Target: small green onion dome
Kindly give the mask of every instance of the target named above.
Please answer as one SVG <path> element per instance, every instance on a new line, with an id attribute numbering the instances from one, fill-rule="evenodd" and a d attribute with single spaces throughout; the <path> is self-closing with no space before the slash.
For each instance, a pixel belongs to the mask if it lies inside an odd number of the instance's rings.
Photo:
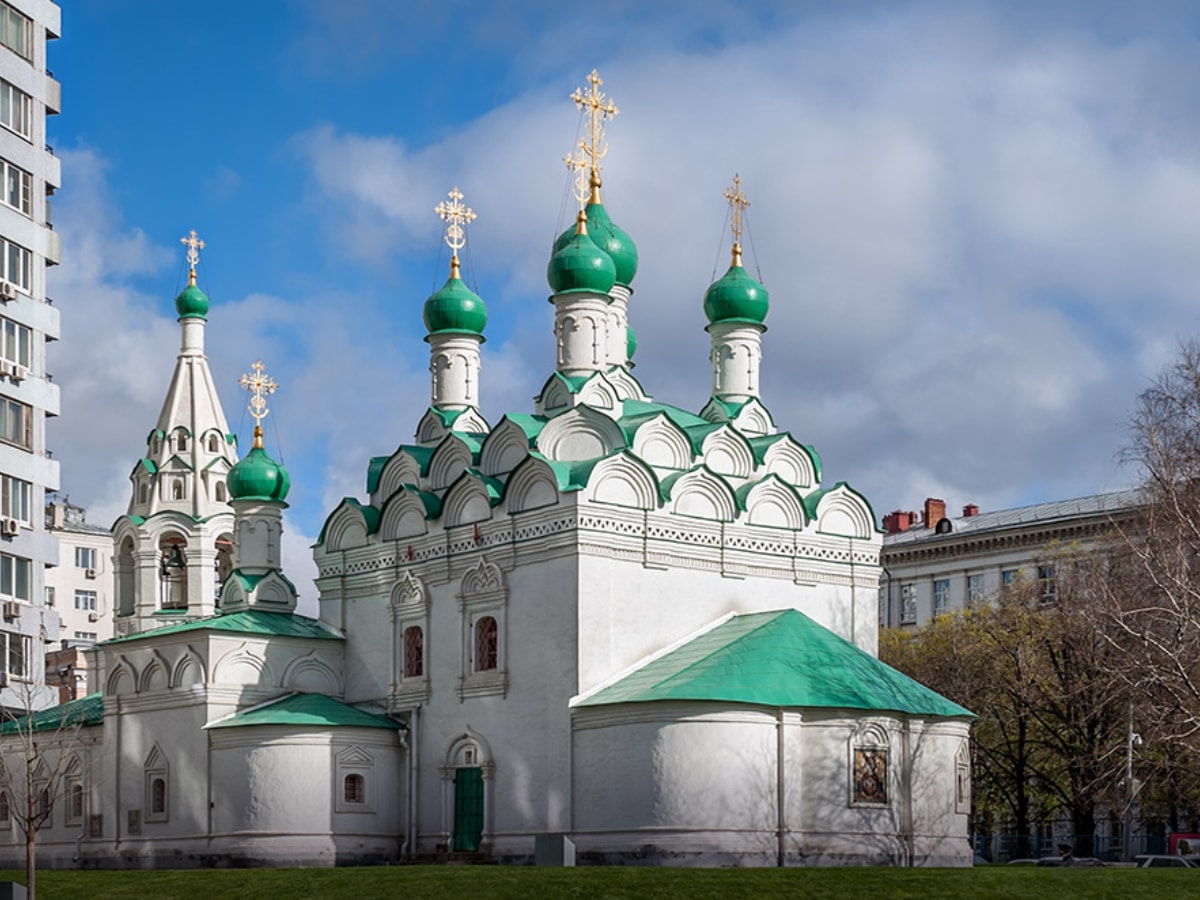
<path id="1" fill-rule="evenodd" d="M 192 282 L 176 297 L 175 304 L 179 318 L 197 318 L 206 319 L 210 304 L 209 298 Z"/>
<path id="2" fill-rule="evenodd" d="M 638 250 L 628 234 L 612 222 L 604 205 L 597 202 L 589 202 L 586 208 L 589 232 L 598 246 L 608 254 L 614 263 L 616 272 L 615 283 L 629 287 L 637 271 L 638 263 Z M 574 235 L 576 229 L 570 228 L 559 237 L 554 246 L 555 253 L 562 248 Z"/>
<path id="3" fill-rule="evenodd" d="M 547 279 L 555 294 L 573 291 L 587 291 L 606 295 L 615 284 L 616 272 L 613 260 L 594 241 L 582 225 L 584 220 L 581 213 L 581 221 L 574 233 L 552 256 L 547 268 Z"/>
<path id="4" fill-rule="evenodd" d="M 739 249 L 735 248 L 733 263 L 725 274 L 707 289 L 704 299 L 704 311 L 711 325 L 720 322 L 747 322 L 761 325 L 767 315 L 769 304 L 769 295 L 763 285 L 749 275 L 741 265 Z"/>
<path id="5" fill-rule="evenodd" d="M 232 500 L 284 501 L 290 489 L 290 478 L 286 469 L 269 457 L 262 447 L 254 446 L 246 457 L 232 467 L 226 478 L 229 494 Z"/>
<path id="6" fill-rule="evenodd" d="M 457 258 L 452 261 L 451 275 L 445 285 L 428 298 L 423 307 L 423 320 L 429 334 L 453 332 L 481 335 L 487 323 L 487 312 L 485 302 L 465 285 L 458 273 Z"/>
<path id="7" fill-rule="evenodd" d="M 626 349 L 626 355 L 627 359 L 632 360 L 637 350 L 638 342 L 636 334 L 634 330 L 631 326 L 627 326 Z"/>

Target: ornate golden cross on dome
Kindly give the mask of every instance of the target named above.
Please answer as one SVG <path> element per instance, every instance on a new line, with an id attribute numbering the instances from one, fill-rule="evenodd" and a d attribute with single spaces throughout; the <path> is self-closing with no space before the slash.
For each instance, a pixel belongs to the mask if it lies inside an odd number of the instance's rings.
<path id="1" fill-rule="evenodd" d="M 188 235 L 180 239 L 182 244 L 188 247 L 186 257 L 190 269 L 189 274 L 189 285 L 196 285 L 195 270 L 199 260 L 199 250 L 204 249 L 206 245 L 202 239 L 199 239 L 195 229 L 191 229 Z"/>
<path id="2" fill-rule="evenodd" d="M 743 230 L 743 218 L 744 210 L 750 205 L 750 201 L 741 190 L 739 174 L 735 173 L 732 186 L 726 189 L 724 196 L 727 200 L 731 208 L 731 226 L 734 240 L 733 245 L 733 265 L 741 265 L 741 253 L 740 240 Z"/>
<path id="3" fill-rule="evenodd" d="M 269 413 L 266 396 L 274 393 L 278 387 L 277 381 L 265 373 L 265 365 L 258 359 L 251 367 L 253 374 L 242 374 L 238 384 L 244 389 L 250 392 L 249 411 L 256 421 L 253 447 L 263 448 L 261 422 Z"/>
<path id="4" fill-rule="evenodd" d="M 457 251 L 466 245 L 465 227 L 477 218 L 476 213 L 462 203 L 463 195 L 456 186 L 447 194 L 451 202 L 442 201 L 433 209 L 446 225 L 445 242 L 452 249 L 451 268 L 451 277 L 458 277 L 459 263 Z"/>
<path id="5" fill-rule="evenodd" d="M 562 159 L 574 177 L 573 193 L 582 211 L 588 198 L 589 177 L 590 167 L 587 156 L 582 148 L 577 148 L 573 153 L 569 154 Z"/>
<path id="6" fill-rule="evenodd" d="M 600 159 L 607 154 L 607 147 L 604 141 L 604 133 L 603 122 L 616 116 L 620 112 L 616 106 L 599 88 L 603 81 L 594 68 L 588 77 L 590 88 L 586 94 L 578 87 L 570 96 L 578 108 L 586 107 L 589 118 L 588 135 L 580 139 L 579 146 L 589 158 L 591 171 L 590 180 L 593 196 L 593 202 L 599 202 L 598 191 L 600 184 Z"/>

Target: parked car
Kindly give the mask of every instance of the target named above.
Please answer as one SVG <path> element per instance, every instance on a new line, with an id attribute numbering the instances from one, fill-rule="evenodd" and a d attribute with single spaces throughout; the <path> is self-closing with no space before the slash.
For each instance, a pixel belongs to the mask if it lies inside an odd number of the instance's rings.
<path id="1" fill-rule="evenodd" d="M 1063 858 L 1059 856 L 1041 858 L 1037 862 L 1037 866 L 1060 867 L 1101 867 L 1106 865 L 1102 860 L 1092 857 L 1071 857 Z"/>
<path id="2" fill-rule="evenodd" d="M 1136 867 L 1149 868 L 1167 867 L 1182 868 L 1200 868 L 1200 864 L 1191 859 L 1180 856 L 1148 854 L 1135 856 Z"/>

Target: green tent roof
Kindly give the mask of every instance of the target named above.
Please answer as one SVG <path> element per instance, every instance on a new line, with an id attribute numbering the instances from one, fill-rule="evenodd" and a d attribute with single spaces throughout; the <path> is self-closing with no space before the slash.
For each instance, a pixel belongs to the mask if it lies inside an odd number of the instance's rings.
<path id="1" fill-rule="evenodd" d="M 21 718 L 4 722 L 0 730 L 0 734 L 11 734 L 31 731 L 52 731 L 79 725 L 95 725 L 101 722 L 103 714 L 102 693 L 93 693 L 82 698 L 60 705 L 41 710 Z"/>
<path id="2" fill-rule="evenodd" d="M 386 717 L 368 713 L 326 695 L 311 693 L 296 693 L 238 713 L 210 724 L 208 728 L 217 728 L 264 725 L 279 725 L 299 727 L 357 727 L 378 728 L 397 731 L 402 725 Z"/>
<path id="3" fill-rule="evenodd" d="M 973 714 L 887 665 L 794 609 L 736 616 L 580 701 L 581 706 L 665 700 L 717 701 L 778 707 L 823 708 L 894 712 L 925 716 L 974 718 Z"/>
<path id="4" fill-rule="evenodd" d="M 333 629 L 317 620 L 294 614 L 256 610 L 248 610 L 229 614 L 220 614 L 185 623 L 167 626 L 149 631 L 110 640 L 105 644 L 122 643 L 184 632 L 205 630 L 271 636 L 329 639 L 342 640 L 343 636 Z"/>

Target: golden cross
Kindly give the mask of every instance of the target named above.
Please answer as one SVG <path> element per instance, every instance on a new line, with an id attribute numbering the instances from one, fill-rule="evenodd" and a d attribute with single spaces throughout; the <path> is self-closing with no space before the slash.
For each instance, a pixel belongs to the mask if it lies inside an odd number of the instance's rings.
<path id="1" fill-rule="evenodd" d="M 741 191 L 739 175 L 735 173 L 732 186 L 726 189 L 724 196 L 729 203 L 732 211 L 732 229 L 735 245 L 739 244 L 742 233 L 742 223 L 744 210 L 749 207 L 750 203 L 745 194 Z"/>
<path id="2" fill-rule="evenodd" d="M 588 198 L 589 175 L 590 168 L 587 156 L 582 148 L 578 148 L 572 153 L 562 158 L 567 168 L 574 176 L 573 193 L 582 211 Z"/>
<path id="3" fill-rule="evenodd" d="M 206 243 L 198 237 L 195 229 L 191 229 L 188 235 L 180 239 L 182 244 L 188 247 L 186 257 L 190 269 L 189 278 L 190 285 L 195 285 L 195 269 L 199 261 L 199 250 L 204 249 Z"/>
<path id="4" fill-rule="evenodd" d="M 579 87 L 569 96 L 580 109 L 587 107 L 590 122 L 587 136 L 581 139 L 579 145 L 590 161 L 591 172 L 590 183 L 595 189 L 600 186 L 600 167 L 599 160 L 607 154 L 607 147 L 604 143 L 604 133 L 603 122 L 616 116 L 619 112 L 618 108 L 599 88 L 603 81 L 598 74 L 595 68 L 587 78 L 591 87 L 586 94 Z"/>
<path id="5" fill-rule="evenodd" d="M 446 224 L 445 242 L 452 250 L 453 259 L 457 261 L 457 251 L 465 246 L 466 240 L 464 227 L 477 218 L 476 213 L 461 202 L 464 196 L 456 186 L 447 194 L 451 202 L 442 201 L 433 209 Z"/>
<path id="6" fill-rule="evenodd" d="M 254 436 L 254 447 L 262 448 L 262 433 L 261 422 L 269 413 L 266 396 L 274 393 L 278 387 L 277 381 L 265 373 L 265 365 L 258 359 L 251 367 L 253 374 L 242 374 L 238 384 L 244 389 L 250 392 L 249 411 L 256 421 Z"/>

